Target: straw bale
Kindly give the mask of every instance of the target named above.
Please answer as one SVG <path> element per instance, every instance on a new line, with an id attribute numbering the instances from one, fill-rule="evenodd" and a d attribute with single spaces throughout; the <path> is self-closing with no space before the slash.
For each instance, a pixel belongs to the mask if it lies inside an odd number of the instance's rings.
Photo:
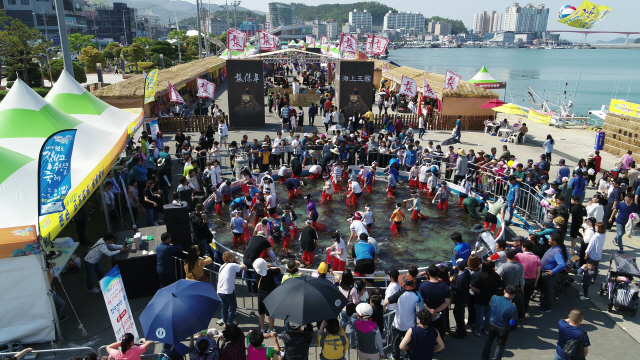
<path id="1" fill-rule="evenodd" d="M 441 97 L 478 97 L 495 99 L 500 98 L 498 94 L 492 91 L 482 88 L 461 80 L 455 92 L 448 89 L 443 91 L 445 75 L 432 73 L 406 66 L 400 67 L 383 72 L 383 77 L 397 82 L 401 81 L 403 75 L 411 78 L 417 81 L 417 85 L 420 89 L 423 84 L 423 80 L 427 81 L 435 93 Z"/>
<path id="2" fill-rule="evenodd" d="M 207 73 L 211 67 L 226 63 L 225 59 L 213 56 L 183 64 L 177 65 L 167 69 L 159 70 L 157 81 L 157 86 L 156 97 L 168 92 L 168 85 L 169 81 L 174 87 L 177 87 Z M 140 98 L 144 97 L 144 80 L 143 75 L 136 75 L 131 78 L 94 91 L 93 94 L 99 98 Z"/>

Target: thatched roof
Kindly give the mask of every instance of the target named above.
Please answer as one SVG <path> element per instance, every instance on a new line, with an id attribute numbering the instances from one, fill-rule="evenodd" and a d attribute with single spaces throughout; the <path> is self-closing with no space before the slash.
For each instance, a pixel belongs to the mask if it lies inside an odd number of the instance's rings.
<path id="1" fill-rule="evenodd" d="M 429 84 L 434 92 L 440 97 L 473 97 L 500 98 L 497 93 L 482 88 L 461 80 L 459 83 L 455 93 L 448 89 L 443 91 L 445 76 L 440 74 L 432 73 L 406 66 L 390 69 L 382 73 L 382 76 L 395 82 L 400 83 L 403 75 L 411 78 L 417 81 L 418 92 L 422 90 L 423 82 L 423 78 Z"/>
<path id="2" fill-rule="evenodd" d="M 207 73 L 211 68 L 225 63 L 226 60 L 213 56 L 179 65 L 166 69 L 161 70 L 158 72 L 156 97 L 168 92 L 168 82 L 177 87 Z M 132 78 L 105 87 L 92 92 L 98 98 L 144 98 L 144 79 L 142 75 L 137 75 Z"/>
<path id="3" fill-rule="evenodd" d="M 373 59 L 375 65 L 377 69 L 382 70 L 383 65 L 389 70 L 397 68 L 398 66 L 388 61 L 385 61 L 377 59 Z"/>

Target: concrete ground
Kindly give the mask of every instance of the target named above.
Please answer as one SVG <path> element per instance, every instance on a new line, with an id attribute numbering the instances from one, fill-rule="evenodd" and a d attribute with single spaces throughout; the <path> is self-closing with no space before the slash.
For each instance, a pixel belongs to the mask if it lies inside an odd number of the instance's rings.
<path id="1" fill-rule="evenodd" d="M 576 277 L 573 287 L 565 289 L 555 303 L 551 313 L 541 314 L 537 305 L 533 304 L 530 313 L 508 340 L 505 358 L 532 359 L 553 358 L 557 339 L 557 324 L 560 319 L 565 319 L 572 308 L 581 308 L 585 313 L 585 320 L 582 326 L 588 332 L 591 343 L 588 359 L 635 358 L 640 347 L 640 319 L 627 313 L 607 313 L 605 309 L 605 298 L 596 294 L 597 287 L 605 278 L 609 265 L 607 260 L 613 251 L 617 250 L 612 243 L 615 232 L 608 232 L 600 273 L 595 285 L 590 288 L 590 300 L 579 301 L 578 291 L 580 278 Z M 84 270 L 63 274 L 62 279 L 66 294 L 59 290 L 65 300 L 71 299 L 79 318 L 89 336 L 82 336 L 68 301 L 66 313 L 70 318 L 61 324 L 65 340 L 59 348 L 83 346 L 97 348 L 115 341 L 104 302 L 100 294 L 87 294 Z M 523 145 L 508 145 L 512 153 L 520 160 L 532 159 L 537 160 L 542 151 L 541 142 L 551 133 L 556 141 L 551 173 L 555 174 L 558 159 L 565 157 L 569 166 L 575 166 L 578 158 L 585 158 L 593 148 L 596 132 L 580 129 L 559 129 L 529 122 L 530 133 L 533 137 L 533 141 Z M 448 337 L 445 341 L 446 348 L 438 358 L 445 359 L 479 358 L 486 337 L 478 338 L 470 334 L 464 341 Z M 463 148 L 488 151 L 492 147 L 500 148 L 503 144 L 499 139 L 480 132 L 462 132 Z M 254 138 L 261 139 L 268 133 L 273 139 L 280 128 L 277 117 L 267 112 L 265 129 L 230 130 L 230 140 L 240 141 L 242 135 L 247 134 L 250 140 Z M 90 244 L 98 239 L 104 231 L 103 213 L 98 209 L 92 214 L 87 233 Z M 257 311 L 239 310 L 237 321 L 245 332 L 257 325 Z M 130 299 L 130 306 L 135 318 L 139 334 L 143 335 L 137 318 L 151 298 Z M 423 139 L 440 143 L 450 137 L 450 131 L 429 131 Z M 640 241 L 625 238 L 626 255 L 637 257 Z M 218 88 L 216 102 L 226 111 L 226 88 L 224 84 Z M 602 152 L 604 169 L 611 168 L 617 159 Z M 305 126 L 305 132 L 317 131 L 324 132 L 321 119 L 316 118 L 317 127 Z M 70 236 L 77 239 L 74 226 L 68 226 L 60 236 Z M 81 354 L 60 353 L 55 356 L 39 356 L 39 358 L 55 358 L 62 359 Z M 239 307 L 246 301 L 246 307 L 250 307 L 251 299 L 243 296 L 239 301 Z M 109 259 L 104 258 L 101 263 L 107 272 L 111 267 Z M 277 332 L 283 331 L 282 321 L 276 321 Z M 214 322 L 220 317 L 218 313 L 209 326 L 219 328 Z M 49 344 L 40 344 L 36 347 L 42 349 L 50 348 Z M 513 231 L 518 235 L 524 231 L 514 226 Z M 173 134 L 165 134 L 166 139 L 172 139 Z M 355 352 L 351 351 L 351 357 L 355 359 Z M 268 340 L 266 345 L 271 345 L 273 340 Z M 310 358 L 315 358 L 313 348 Z M 154 273 L 149 280 L 155 281 Z M 190 134 L 197 139 L 199 134 Z M 589 194 L 593 193 L 594 189 L 589 189 Z"/>

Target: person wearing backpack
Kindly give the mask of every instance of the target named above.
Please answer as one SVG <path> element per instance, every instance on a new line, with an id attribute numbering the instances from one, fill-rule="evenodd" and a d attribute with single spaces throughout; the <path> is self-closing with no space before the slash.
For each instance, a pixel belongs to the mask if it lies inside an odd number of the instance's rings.
<path id="1" fill-rule="evenodd" d="M 373 313 L 373 308 L 370 304 L 362 303 L 357 305 L 356 310 L 358 318 L 355 323 L 356 335 L 357 339 L 358 359 L 363 360 L 378 360 L 384 356 L 384 349 L 382 341 L 381 331 L 376 322 L 370 319 Z"/>
<path id="2" fill-rule="evenodd" d="M 558 324 L 558 339 L 555 357 L 555 360 L 581 360 L 586 358 L 588 354 L 588 348 L 590 345 L 590 341 L 586 332 L 578 327 L 583 322 L 583 312 L 578 309 L 574 309 L 570 313 L 568 318 L 560 320 Z"/>
<path id="3" fill-rule="evenodd" d="M 345 359 L 345 355 L 349 348 L 349 342 L 343 329 L 340 325 L 338 319 L 330 319 L 322 322 L 318 331 L 316 346 L 321 348 L 320 360 L 340 360 Z"/>

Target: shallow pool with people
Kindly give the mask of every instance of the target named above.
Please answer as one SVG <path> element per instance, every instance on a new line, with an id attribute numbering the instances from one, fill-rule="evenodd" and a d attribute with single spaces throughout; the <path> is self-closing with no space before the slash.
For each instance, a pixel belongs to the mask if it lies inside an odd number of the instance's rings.
<path id="1" fill-rule="evenodd" d="M 325 260 L 327 247 L 333 244 L 330 236 L 331 232 L 338 231 L 346 244 L 350 235 L 348 218 L 356 211 L 364 212 L 365 203 L 370 204 L 375 218 L 375 223 L 370 232 L 370 236 L 376 239 L 380 246 L 377 264 L 377 270 L 385 270 L 397 267 L 404 268 L 409 264 L 414 264 L 420 267 L 451 259 L 451 252 L 454 246 L 450 238 L 451 233 L 460 231 L 465 241 L 473 243 L 477 235 L 469 230 L 482 220 L 473 220 L 458 203 L 458 195 L 453 195 L 450 199 L 449 211 L 437 210 L 437 204 L 431 204 L 432 198 L 424 194 L 420 195 L 422 211 L 428 218 L 415 221 L 411 221 L 411 213 L 404 209 L 406 217 L 399 232 L 392 231 L 390 218 L 398 202 L 412 197 L 407 182 L 401 179 L 394 193 L 395 200 L 386 195 L 386 182 L 378 180 L 374 186 L 372 193 L 364 192 L 355 206 L 347 206 L 345 197 L 346 181 L 342 182 L 343 190 L 333 195 L 333 200 L 320 205 L 323 183 L 323 179 L 302 178 L 306 185 L 303 189 L 303 195 L 310 194 L 316 203 L 319 215 L 318 222 L 326 225 L 330 232 L 320 232 L 318 246 L 314 256 L 315 267 Z M 224 216 L 212 215 L 211 224 L 216 232 L 214 240 L 241 254 L 247 245 L 233 246 L 229 223 L 230 216 L 227 204 L 223 209 Z M 294 258 L 300 260 L 302 253 L 298 239 L 292 240 L 289 252 L 283 250 L 281 242 L 276 241 L 274 251 L 279 259 Z M 307 203 L 301 195 L 292 200 L 293 208 L 297 216 L 297 225 L 300 230 L 304 227 L 307 216 Z M 276 191 L 278 195 L 278 214 L 282 214 L 282 208 L 289 200 L 286 188 L 276 180 Z M 248 221 L 252 232 L 253 216 Z M 236 192 L 233 197 L 239 197 L 241 192 Z M 351 247 L 347 251 L 351 255 Z"/>

